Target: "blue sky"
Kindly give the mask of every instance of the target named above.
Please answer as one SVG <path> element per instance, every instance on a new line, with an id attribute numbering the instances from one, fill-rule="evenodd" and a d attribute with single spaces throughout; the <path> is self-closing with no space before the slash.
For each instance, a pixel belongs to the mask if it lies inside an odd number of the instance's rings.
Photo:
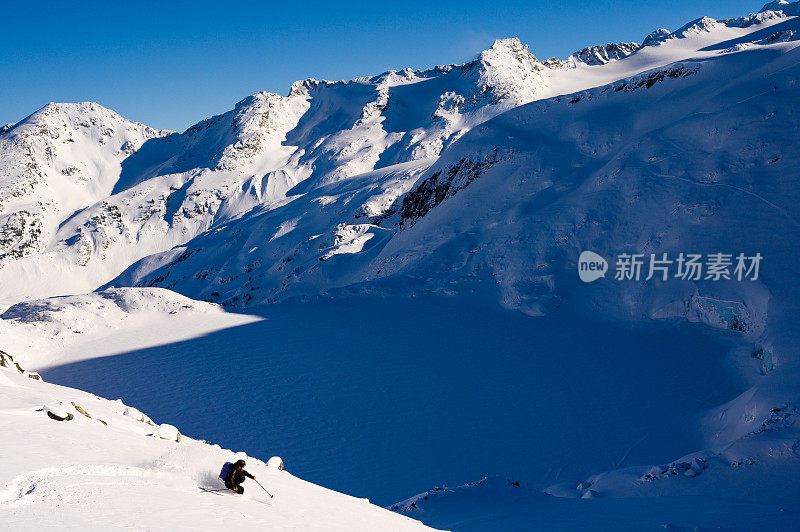
<path id="1" fill-rule="evenodd" d="M 722 19 L 756 12 L 764 1 L 714 0 L 555 2 L 537 1 L 418 1 L 354 3 L 284 2 L 196 2 L 16 2 L 3 4 L 0 28 L 0 124 L 17 121 L 51 101 L 96 101 L 131 119 L 156 127 L 181 130 L 204 118 L 227 110 L 244 97 L 261 89 L 285 94 L 296 79 L 347 79 L 405 67 L 424 68 L 439 64 L 463 62 L 490 45 L 495 38 L 516 36 L 531 46 L 531 51 L 540 58 L 563 57 L 586 45 L 622 41 L 638 41 L 658 26 L 674 29 L 701 15 Z"/>

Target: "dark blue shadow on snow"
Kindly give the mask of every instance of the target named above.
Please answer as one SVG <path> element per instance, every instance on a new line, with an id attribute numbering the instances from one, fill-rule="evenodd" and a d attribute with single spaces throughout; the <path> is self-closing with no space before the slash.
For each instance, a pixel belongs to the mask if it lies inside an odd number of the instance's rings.
<path id="1" fill-rule="evenodd" d="M 532 318 L 514 312 L 457 299 L 421 299 L 340 300 L 307 304 L 282 304 L 259 309 L 266 320 L 209 334 L 195 339 L 57 367 L 44 372 L 45 380 L 82 389 L 138 407 L 157 421 L 175 424 L 186 434 L 264 459 L 280 454 L 293 475 L 386 505 L 442 483 L 453 485 L 492 475 L 515 477 L 535 488 L 624 465 L 661 463 L 698 449 L 700 444 L 692 428 L 691 415 L 735 397 L 743 388 L 727 371 L 722 360 L 733 338 L 725 333 L 713 334 L 689 324 L 662 322 L 640 327 L 558 317 Z"/>

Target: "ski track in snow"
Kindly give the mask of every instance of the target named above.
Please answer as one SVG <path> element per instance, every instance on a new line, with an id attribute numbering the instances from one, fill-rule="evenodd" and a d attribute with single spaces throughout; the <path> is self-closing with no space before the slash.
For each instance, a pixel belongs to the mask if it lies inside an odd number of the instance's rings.
<path id="1" fill-rule="evenodd" d="M 28 472 L 18 476 L 11 480 L 6 489 L 0 496 L 0 504 L 20 505 L 31 504 L 47 499 L 55 499 L 64 503 L 68 503 L 67 497 L 73 501 L 82 500 L 85 496 L 70 488 L 96 485 L 130 485 L 145 486 L 155 481 L 157 476 L 164 476 L 154 472 L 149 472 L 141 468 L 134 468 L 114 466 L 81 465 L 77 466 L 54 468 L 49 468 Z M 115 478 L 118 482 L 97 482 L 98 478 Z M 129 481 L 123 480 L 132 477 Z"/>
<path id="2" fill-rule="evenodd" d="M 674 175 L 663 174 L 659 177 L 665 177 L 679 180 L 690 183 L 697 186 L 708 187 L 726 187 L 756 198 L 774 209 L 779 213 L 785 217 L 796 226 L 800 227 L 800 221 L 794 218 L 791 214 L 780 207 L 759 195 L 751 191 L 746 190 L 736 186 L 724 183 L 704 183 Z"/>

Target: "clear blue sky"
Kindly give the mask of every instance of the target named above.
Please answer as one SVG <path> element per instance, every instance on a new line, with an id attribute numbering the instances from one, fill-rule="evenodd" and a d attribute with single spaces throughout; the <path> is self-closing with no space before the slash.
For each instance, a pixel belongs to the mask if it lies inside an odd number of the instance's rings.
<path id="1" fill-rule="evenodd" d="M 661 26 L 672 30 L 701 15 L 722 19 L 756 12 L 766 0 L 577 1 L 443 0 L 356 3 L 283 0 L 279 3 L 226 1 L 162 2 L 43 2 L 31 1 L 4 2 L 0 12 L 0 124 L 18 121 L 50 101 L 97 101 L 131 119 L 156 127 L 181 130 L 204 118 L 227 110 L 244 97 L 261 89 L 285 94 L 296 79 L 347 79 L 405 67 L 420 68 L 466 61 L 497 38 L 516 36 L 531 46 L 532 52 L 540 58 L 563 57 L 586 45 L 622 41 L 641 41 L 647 33 Z"/>

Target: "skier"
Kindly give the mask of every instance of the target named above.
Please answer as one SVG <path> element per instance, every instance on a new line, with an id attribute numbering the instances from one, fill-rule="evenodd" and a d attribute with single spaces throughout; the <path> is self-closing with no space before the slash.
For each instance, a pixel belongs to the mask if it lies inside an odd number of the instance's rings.
<path id="1" fill-rule="evenodd" d="M 239 494 L 243 494 L 244 490 L 240 484 L 248 477 L 254 480 L 257 478 L 244 470 L 245 461 L 240 459 L 233 466 L 229 468 L 228 472 L 224 480 L 226 488 L 230 489 Z"/>

